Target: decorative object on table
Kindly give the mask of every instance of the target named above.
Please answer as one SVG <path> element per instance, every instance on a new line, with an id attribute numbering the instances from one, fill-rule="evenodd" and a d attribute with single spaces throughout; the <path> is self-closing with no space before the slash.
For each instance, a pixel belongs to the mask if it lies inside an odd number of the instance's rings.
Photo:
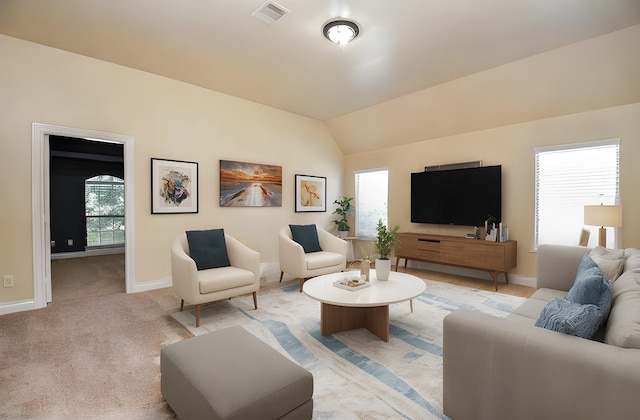
<path id="1" fill-rule="evenodd" d="M 579 246 L 586 247 L 588 244 L 590 236 L 590 231 L 587 229 L 583 228 L 581 228 L 581 232 L 579 238 Z"/>
<path id="2" fill-rule="evenodd" d="M 165 159 L 151 158 L 151 187 L 152 203 L 151 214 L 198 213 L 198 163 Z"/>
<path id="3" fill-rule="evenodd" d="M 370 280 L 370 264 L 371 262 L 368 255 L 366 256 L 363 255 L 363 258 L 360 265 L 360 279 L 364 278 L 364 281 L 368 283 Z"/>
<path id="4" fill-rule="evenodd" d="M 371 286 L 371 282 L 362 280 L 362 278 L 355 275 L 348 276 L 348 274 L 345 278 L 338 280 L 333 283 L 336 287 L 347 290 L 353 291 L 360 290 Z"/>
<path id="5" fill-rule="evenodd" d="M 224 207 L 282 207 L 282 167 L 277 165 L 259 164 L 224 160 L 220 160 L 220 173 L 219 206 Z"/>
<path id="6" fill-rule="evenodd" d="M 378 280 L 388 280 L 391 266 L 389 256 L 393 248 L 396 246 L 398 239 L 397 233 L 400 227 L 396 225 L 389 230 L 380 218 L 376 227 L 377 233 L 375 246 L 380 255 L 380 259 L 376 259 L 375 265 L 376 269 L 376 276 Z"/>
<path id="7" fill-rule="evenodd" d="M 602 205 L 588 205 L 584 206 L 584 223 L 587 225 L 596 226 L 600 226 L 599 233 L 599 241 L 598 245 L 606 248 L 606 231 L 605 227 L 622 227 L 622 210 L 620 205 Z"/>
<path id="8" fill-rule="evenodd" d="M 326 212 L 326 177 L 313 176 L 296 174 L 295 177 L 295 212 Z"/>
<path id="9" fill-rule="evenodd" d="M 497 241 L 498 236 L 497 235 L 497 230 L 495 224 L 496 220 L 495 216 L 489 214 L 486 220 L 485 221 L 485 240 L 494 242 Z"/>
<path id="10" fill-rule="evenodd" d="M 338 229 L 339 235 L 341 237 L 347 237 L 350 229 L 350 226 L 346 217 L 354 211 L 354 207 L 352 203 L 353 197 L 343 196 L 335 200 L 333 204 L 337 205 L 337 207 L 332 214 L 336 214 L 340 216 L 340 218 L 334 221 Z"/>

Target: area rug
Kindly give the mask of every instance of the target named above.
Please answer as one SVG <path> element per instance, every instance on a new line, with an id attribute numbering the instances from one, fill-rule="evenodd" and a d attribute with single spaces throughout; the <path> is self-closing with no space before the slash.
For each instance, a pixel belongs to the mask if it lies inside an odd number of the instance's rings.
<path id="1" fill-rule="evenodd" d="M 501 317 L 505 316 L 523 302 L 523 298 L 426 280 L 427 286 L 425 293 L 413 300 L 414 313 L 407 302 L 390 305 L 390 340 L 387 344 L 364 328 L 325 336 L 320 335 L 320 303 L 299 292 L 298 283 L 259 293 L 258 300 L 259 310 L 254 310 L 251 296 L 235 298 L 205 306 L 202 310 L 200 327 L 195 329 L 195 311 L 176 312 L 171 315 L 195 336 L 234 325 L 240 325 L 284 355 L 310 371 L 314 378 L 314 419 L 377 419 L 400 418 L 423 419 L 446 419 L 442 407 L 442 321 L 446 315 L 459 308 L 464 308 Z"/>

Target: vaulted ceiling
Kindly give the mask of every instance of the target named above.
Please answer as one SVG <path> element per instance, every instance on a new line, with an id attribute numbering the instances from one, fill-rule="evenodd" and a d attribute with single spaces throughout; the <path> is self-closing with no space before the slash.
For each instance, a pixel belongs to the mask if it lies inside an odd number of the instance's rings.
<path id="1" fill-rule="evenodd" d="M 0 5 L 0 33 L 164 76 L 327 122 L 344 152 L 356 150 L 340 132 L 339 124 L 330 124 L 352 113 L 460 78 L 621 29 L 640 24 L 640 0 L 404 0 L 400 1 L 378 0 L 277 0 L 276 5 L 290 12 L 270 24 L 251 15 L 264 4 L 264 0 L 1 0 Z M 336 17 L 352 19 L 360 25 L 361 32 L 357 40 L 342 48 L 322 37 L 322 25 Z"/>

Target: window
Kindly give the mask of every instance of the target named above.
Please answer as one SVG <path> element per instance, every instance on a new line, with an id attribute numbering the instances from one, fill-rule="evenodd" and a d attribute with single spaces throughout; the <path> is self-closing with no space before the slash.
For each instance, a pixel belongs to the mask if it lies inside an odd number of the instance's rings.
<path id="1" fill-rule="evenodd" d="M 123 245 L 125 241 L 124 195 L 124 180 L 119 178 L 107 175 L 99 175 L 85 181 L 85 207 L 87 238 L 87 248 Z"/>
<path id="2" fill-rule="evenodd" d="M 591 231 L 589 246 L 597 245 L 598 227 L 584 225 L 584 206 L 601 204 L 610 205 L 619 204 L 619 139 L 553 147 L 539 148 L 535 150 L 536 180 L 535 247 L 543 243 L 570 245 L 577 245 L 582 227 Z M 617 230 L 610 227 L 607 231 L 608 243 L 616 243 Z"/>
<path id="3" fill-rule="evenodd" d="M 388 210 L 387 206 L 388 194 L 388 170 L 384 169 L 380 170 L 360 171 L 355 173 L 355 187 L 356 195 L 355 199 L 356 227 L 356 235 L 360 236 L 375 237 L 378 220 L 382 219 L 383 223 L 387 223 Z"/>

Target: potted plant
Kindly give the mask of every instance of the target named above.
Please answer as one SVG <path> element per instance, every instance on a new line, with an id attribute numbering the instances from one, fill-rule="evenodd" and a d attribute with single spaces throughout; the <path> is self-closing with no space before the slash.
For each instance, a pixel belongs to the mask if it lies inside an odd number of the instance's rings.
<path id="1" fill-rule="evenodd" d="M 347 215 L 353 213 L 354 207 L 351 203 L 354 197 L 347 197 L 343 196 L 333 202 L 338 206 L 332 214 L 336 214 L 341 217 L 333 222 L 337 225 L 340 238 L 341 237 L 346 237 L 350 229 L 350 226 L 347 220 Z"/>
<path id="2" fill-rule="evenodd" d="M 386 225 L 379 219 L 376 229 L 377 231 L 375 246 L 380 255 L 380 259 L 376 259 L 375 265 L 376 269 L 376 276 L 378 280 L 388 280 L 389 276 L 391 263 L 389 257 L 392 250 L 396 245 L 398 240 L 397 233 L 399 229 L 399 225 L 395 225 L 392 229 L 388 229 Z"/>

